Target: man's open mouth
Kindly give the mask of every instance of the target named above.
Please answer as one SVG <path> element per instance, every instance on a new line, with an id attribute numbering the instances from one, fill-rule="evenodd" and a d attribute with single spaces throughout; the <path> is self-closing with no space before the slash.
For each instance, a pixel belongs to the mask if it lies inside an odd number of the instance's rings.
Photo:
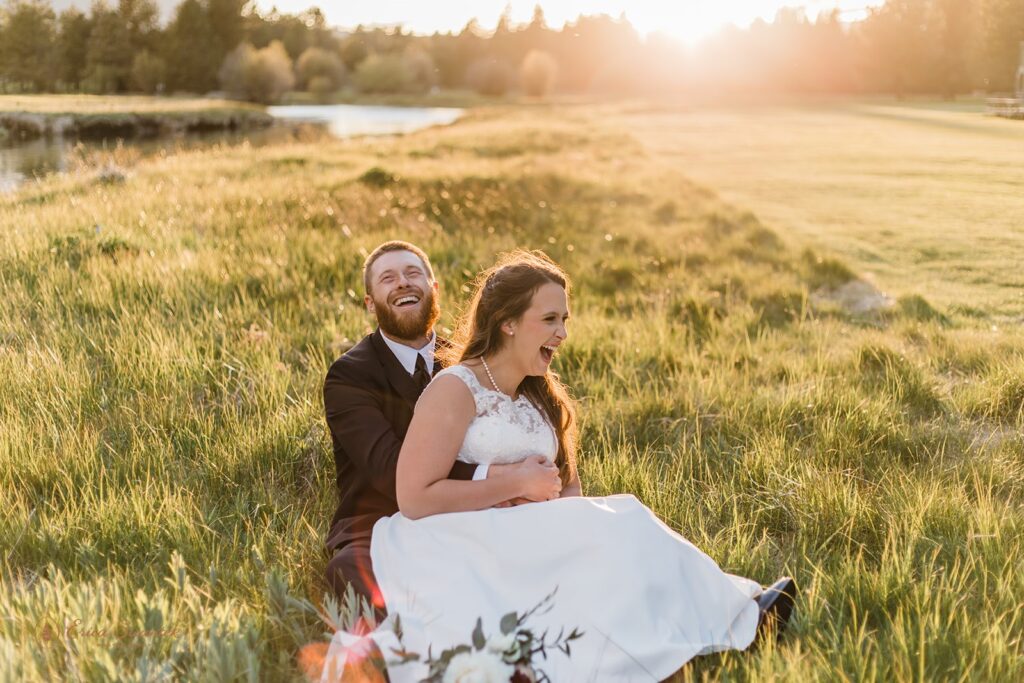
<path id="1" fill-rule="evenodd" d="M 415 306 L 421 301 L 419 296 L 410 294 L 399 297 L 393 301 L 393 306 L 400 308 Z"/>

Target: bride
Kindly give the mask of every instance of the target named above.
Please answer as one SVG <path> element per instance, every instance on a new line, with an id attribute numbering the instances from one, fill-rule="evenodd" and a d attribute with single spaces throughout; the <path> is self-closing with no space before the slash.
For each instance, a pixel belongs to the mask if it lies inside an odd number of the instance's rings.
<path id="1" fill-rule="evenodd" d="M 401 616 L 406 648 L 423 653 L 466 642 L 478 618 L 494 633 L 502 614 L 528 609 L 556 590 L 551 610 L 530 620 L 534 632 L 580 629 L 585 636 L 573 642 L 571 658 L 556 652 L 541 664 L 553 681 L 645 681 L 666 679 L 697 654 L 748 647 L 769 617 L 780 629 L 788 618 L 796 587 L 786 578 L 766 589 L 752 580 L 724 573 L 713 560 L 659 520 L 631 494 L 583 498 L 574 460 L 576 441 L 573 403 L 549 364 L 567 335 L 569 281 L 565 273 L 542 253 L 516 251 L 484 273 L 449 353 L 449 366 L 437 374 L 419 400 L 399 456 L 397 475 L 398 514 L 378 520 L 372 534 L 371 559 L 389 614 Z M 456 459 L 475 464 L 503 464 L 531 457 L 544 457 L 554 464 L 470 482 L 446 478 Z M 405 664 L 389 671 L 392 681 L 417 678 Z"/>

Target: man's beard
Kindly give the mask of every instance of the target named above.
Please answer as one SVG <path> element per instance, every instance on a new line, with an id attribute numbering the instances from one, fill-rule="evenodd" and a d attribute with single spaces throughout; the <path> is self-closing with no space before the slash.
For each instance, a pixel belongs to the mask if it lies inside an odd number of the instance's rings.
<path id="1" fill-rule="evenodd" d="M 422 337 L 429 336 L 440 315 L 439 304 L 432 289 L 428 288 L 423 294 L 420 302 L 418 314 L 414 315 L 396 313 L 387 301 L 373 300 L 378 324 L 381 330 L 390 337 L 403 340 L 412 340 Z"/>

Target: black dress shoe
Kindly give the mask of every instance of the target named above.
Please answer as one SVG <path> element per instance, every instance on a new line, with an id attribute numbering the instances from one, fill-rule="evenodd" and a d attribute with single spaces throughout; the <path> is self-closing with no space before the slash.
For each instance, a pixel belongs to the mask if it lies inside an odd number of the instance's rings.
<path id="1" fill-rule="evenodd" d="M 778 640 L 787 625 L 792 613 L 795 598 L 797 594 L 797 588 L 794 580 L 789 577 L 783 577 L 765 589 L 756 599 L 760 612 L 757 630 L 757 639 L 763 638 L 766 632 L 773 629 Z"/>

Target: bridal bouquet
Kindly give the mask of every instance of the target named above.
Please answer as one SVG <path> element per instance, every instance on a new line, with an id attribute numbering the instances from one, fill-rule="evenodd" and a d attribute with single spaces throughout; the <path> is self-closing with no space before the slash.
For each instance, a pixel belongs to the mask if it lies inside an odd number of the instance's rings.
<path id="1" fill-rule="evenodd" d="M 478 619 L 471 635 L 471 642 L 450 647 L 434 657 L 429 649 L 423 663 L 429 668 L 429 675 L 420 683 L 550 683 L 550 678 L 535 664 L 538 658 L 547 659 L 547 650 L 559 650 L 567 656 L 571 655 L 570 643 L 584 634 L 575 628 L 566 636 L 563 628 L 549 643 L 547 630 L 538 635 L 524 625 L 527 620 L 543 608 L 549 609 L 554 593 L 550 593 L 536 606 L 521 615 L 514 612 L 506 614 L 500 621 L 498 633 L 488 637 L 484 634 L 482 619 Z M 397 665 L 421 659 L 421 655 L 407 651 L 403 646 L 392 651 L 399 660 L 392 663 Z M 400 645 L 402 641 L 400 621 L 396 621 L 395 632 Z"/>

